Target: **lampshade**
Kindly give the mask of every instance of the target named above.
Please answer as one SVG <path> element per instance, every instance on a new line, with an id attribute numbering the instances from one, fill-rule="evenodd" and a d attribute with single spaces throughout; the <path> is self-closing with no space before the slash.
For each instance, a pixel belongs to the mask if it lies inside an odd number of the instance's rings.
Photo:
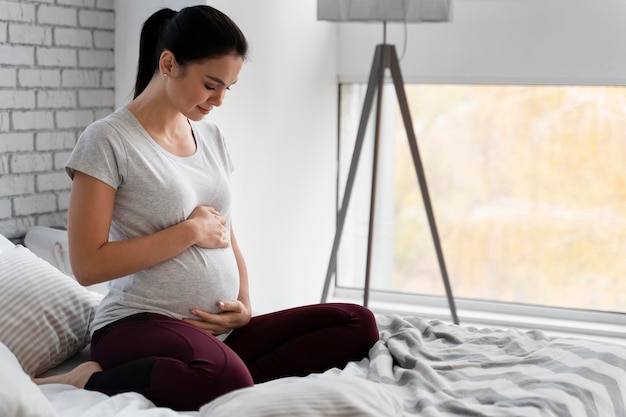
<path id="1" fill-rule="evenodd" d="M 317 19 L 340 22 L 350 21 L 365 22 L 446 22 L 450 20 L 451 0 L 317 0 Z"/>

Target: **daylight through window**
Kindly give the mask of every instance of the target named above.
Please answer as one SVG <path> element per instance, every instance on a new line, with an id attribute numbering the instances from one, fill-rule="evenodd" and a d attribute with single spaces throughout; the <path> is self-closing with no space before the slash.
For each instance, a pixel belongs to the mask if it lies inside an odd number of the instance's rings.
<path id="1" fill-rule="evenodd" d="M 579 309 L 626 312 L 626 162 L 626 87 L 582 86 L 438 85 L 407 85 L 406 90 L 450 278 L 455 297 Z M 385 90 L 377 207 L 373 277 L 373 289 L 431 295 L 444 295 L 443 288 L 417 181 L 392 85 Z M 361 287 L 364 274 L 371 176 L 371 136 L 364 146 L 338 258 L 337 286 Z M 342 194 L 350 162 L 365 89 L 363 84 L 341 85 L 339 156 L 339 187 Z"/>

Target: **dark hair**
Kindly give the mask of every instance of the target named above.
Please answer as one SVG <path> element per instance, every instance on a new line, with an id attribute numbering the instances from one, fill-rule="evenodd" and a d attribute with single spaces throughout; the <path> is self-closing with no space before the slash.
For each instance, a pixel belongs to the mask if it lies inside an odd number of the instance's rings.
<path id="1" fill-rule="evenodd" d="M 158 61 L 163 51 L 168 50 L 174 54 L 177 64 L 184 66 L 210 58 L 233 54 L 246 58 L 248 47 L 247 40 L 239 28 L 228 16 L 216 9 L 205 5 L 199 5 L 184 8 L 177 12 L 167 8 L 162 9 L 156 12 L 146 20 L 142 28 L 140 39 L 139 57 L 134 97 L 138 96 L 147 86 L 158 68 Z"/>

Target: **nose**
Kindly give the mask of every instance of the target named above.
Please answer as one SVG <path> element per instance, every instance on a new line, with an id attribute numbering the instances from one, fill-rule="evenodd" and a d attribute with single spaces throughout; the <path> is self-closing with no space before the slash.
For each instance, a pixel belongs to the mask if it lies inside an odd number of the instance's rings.
<path id="1" fill-rule="evenodd" d="M 210 97 L 209 96 L 208 102 L 213 106 L 217 107 L 221 106 L 222 103 L 224 99 L 226 92 L 226 88 L 221 88 L 214 90 Z"/>

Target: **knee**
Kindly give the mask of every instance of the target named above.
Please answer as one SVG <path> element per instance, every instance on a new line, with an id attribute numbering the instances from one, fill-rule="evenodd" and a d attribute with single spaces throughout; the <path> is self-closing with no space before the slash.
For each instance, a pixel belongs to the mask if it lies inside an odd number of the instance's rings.
<path id="1" fill-rule="evenodd" d="M 188 365 L 169 359 L 159 359 L 152 375 L 152 386 L 150 399 L 158 406 L 164 406 L 183 411 L 192 410 L 198 410 L 201 406 L 222 395 L 235 390 L 253 385 L 253 381 L 249 371 L 243 362 L 239 360 L 229 358 L 218 366 L 216 364 L 199 361 Z"/>
<path id="2" fill-rule="evenodd" d="M 199 384 L 206 387 L 210 387 L 214 397 L 216 397 L 235 390 L 251 386 L 254 384 L 252 377 L 249 370 L 245 364 L 238 356 L 232 354 L 226 356 L 225 360 L 218 367 L 213 364 L 196 364 L 191 366 L 196 374 L 203 383 Z"/>
<path id="3" fill-rule="evenodd" d="M 248 368 L 238 357 L 237 360 L 231 360 L 226 363 L 217 379 L 222 391 L 219 395 L 232 391 L 254 385 L 253 379 Z"/>
<path id="4" fill-rule="evenodd" d="M 357 310 L 356 314 L 360 323 L 363 335 L 364 335 L 365 343 L 370 347 L 379 340 L 380 336 L 375 316 L 371 310 L 362 306 L 356 305 Z"/>
<path id="5" fill-rule="evenodd" d="M 354 331 L 355 342 L 360 341 L 364 349 L 368 350 L 379 340 L 380 336 L 375 317 L 371 310 L 363 306 L 355 304 L 343 304 L 342 307 L 350 316 L 350 323 Z"/>

